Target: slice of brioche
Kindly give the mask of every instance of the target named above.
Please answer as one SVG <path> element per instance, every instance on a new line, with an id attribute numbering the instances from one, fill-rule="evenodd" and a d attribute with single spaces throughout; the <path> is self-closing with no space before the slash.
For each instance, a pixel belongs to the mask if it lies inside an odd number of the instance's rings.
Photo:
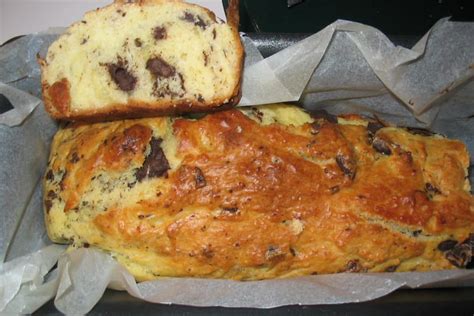
<path id="1" fill-rule="evenodd" d="M 117 1 L 110 5 L 87 13 L 82 20 L 74 24 L 51 45 L 45 58 L 39 58 L 42 74 L 42 84 L 45 107 L 53 118 L 65 120 L 83 120 L 96 121 L 130 117 L 138 117 L 213 110 L 226 105 L 235 105 L 239 100 L 240 81 L 244 54 L 238 31 L 238 1 L 230 1 L 227 24 L 218 20 L 212 12 L 200 6 L 179 1 L 165 0 L 143 0 L 133 2 Z"/>

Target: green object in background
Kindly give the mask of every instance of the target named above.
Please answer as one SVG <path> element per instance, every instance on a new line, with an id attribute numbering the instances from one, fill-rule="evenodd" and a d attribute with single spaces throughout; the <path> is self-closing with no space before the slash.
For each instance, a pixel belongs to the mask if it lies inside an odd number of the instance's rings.
<path id="1" fill-rule="evenodd" d="M 457 20 L 474 20 L 474 0 L 423 0 L 419 1 L 407 0 L 388 1 L 362 0 L 357 1 L 349 0 L 305 0 L 301 3 L 289 8 L 287 0 L 240 0 L 240 31 L 249 32 L 296 33 L 315 33 L 338 19 L 344 19 L 363 23 L 376 27 L 386 34 L 410 36 L 420 36 L 426 33 L 436 21 L 443 17 L 452 16 Z M 227 7 L 228 0 L 223 0 L 223 5 Z"/>

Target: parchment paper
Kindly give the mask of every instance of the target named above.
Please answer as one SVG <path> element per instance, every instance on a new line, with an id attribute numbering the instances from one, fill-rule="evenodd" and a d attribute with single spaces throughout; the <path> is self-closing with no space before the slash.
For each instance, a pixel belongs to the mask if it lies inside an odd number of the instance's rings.
<path id="1" fill-rule="evenodd" d="M 0 312 L 30 313 L 54 296 L 56 308 L 65 313 L 86 313 L 95 305 L 107 287 L 129 291 L 131 295 L 153 302 L 206 306 L 250 307 L 267 308 L 291 304 L 333 304 L 371 300 L 389 293 L 401 287 L 474 286 L 474 271 L 460 270 L 417 273 L 344 274 L 249 282 L 176 278 L 169 278 L 136 284 L 132 276 L 108 255 L 95 249 L 82 249 L 64 254 L 64 246 L 49 245 L 42 220 L 40 177 L 45 167 L 51 138 L 57 126 L 45 113 L 39 98 L 39 71 L 34 57 L 39 50 L 43 53 L 58 32 L 48 32 L 25 37 L 0 49 L 0 88 L 7 92 L 17 112 L 0 115 L 0 161 L 0 218 L 2 225 L 0 240 L 0 256 L 9 262 L 0 265 Z M 406 125 L 431 125 L 433 130 L 463 141 L 468 145 L 470 152 L 474 154 L 474 84 L 472 80 L 474 57 L 474 23 L 448 22 L 444 18 L 411 49 L 394 46 L 382 33 L 368 26 L 346 21 L 338 21 L 303 41 L 264 60 L 249 38 L 243 35 L 247 56 L 244 72 L 242 106 L 283 101 L 297 101 L 308 108 L 325 108 L 334 113 L 354 112 L 371 115 L 375 114 L 391 122 Z M 58 259 L 57 269 L 50 271 Z"/>

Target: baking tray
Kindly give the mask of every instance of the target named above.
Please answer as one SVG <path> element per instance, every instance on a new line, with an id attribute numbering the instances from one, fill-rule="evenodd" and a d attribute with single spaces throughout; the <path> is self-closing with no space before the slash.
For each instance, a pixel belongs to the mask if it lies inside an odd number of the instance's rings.
<path id="1" fill-rule="evenodd" d="M 216 315 L 266 314 L 271 315 L 293 314 L 302 315 L 322 314 L 327 315 L 343 315 L 347 314 L 362 315 L 376 315 L 380 314 L 393 315 L 418 314 L 445 315 L 474 315 L 474 288 L 447 288 L 445 289 L 434 289 L 398 290 L 384 297 L 369 302 L 332 305 L 287 306 L 270 309 L 208 307 L 196 307 L 176 305 L 154 304 L 142 301 L 131 296 L 126 292 L 107 290 L 102 298 L 90 313 L 91 315 L 120 314 L 148 314 L 181 315 L 189 314 Z M 297 42 L 311 34 L 253 33 L 247 34 L 254 42 L 264 57 L 269 56 L 276 52 Z M 419 38 L 412 36 L 388 36 L 394 43 L 401 46 L 410 47 L 417 42 Z M 35 314 L 59 314 L 52 300 L 38 310 Z"/>

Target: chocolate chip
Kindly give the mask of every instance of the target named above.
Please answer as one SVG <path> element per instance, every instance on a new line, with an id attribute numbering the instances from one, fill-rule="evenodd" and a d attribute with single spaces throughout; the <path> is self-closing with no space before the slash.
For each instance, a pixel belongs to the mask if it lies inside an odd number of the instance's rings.
<path id="1" fill-rule="evenodd" d="M 387 267 L 385 270 L 385 272 L 395 272 L 398 267 L 398 265 L 394 265 Z"/>
<path id="2" fill-rule="evenodd" d="M 414 237 L 415 237 L 419 236 L 422 232 L 422 230 L 414 230 L 416 231 L 412 231 L 413 238 Z"/>
<path id="3" fill-rule="evenodd" d="M 445 255 L 446 259 L 455 266 L 460 268 L 464 268 L 471 260 L 472 254 L 472 248 L 471 244 L 462 242 L 464 243 L 456 245 L 453 249 L 446 252 Z"/>
<path id="4" fill-rule="evenodd" d="M 376 137 L 375 137 L 372 143 L 372 146 L 376 151 L 385 155 L 391 155 L 392 153 L 390 146 L 386 141 L 380 138 Z"/>
<path id="5" fill-rule="evenodd" d="M 426 183 L 425 186 L 425 191 L 428 193 L 435 194 L 439 194 L 442 192 L 439 189 L 430 183 Z"/>
<path id="6" fill-rule="evenodd" d="M 142 46 L 142 42 L 139 38 L 135 38 L 134 42 L 136 47 L 140 47 Z"/>
<path id="7" fill-rule="evenodd" d="M 114 64 L 108 64 L 108 70 L 110 75 L 113 80 L 122 91 L 130 91 L 134 89 L 137 81 L 136 77 L 131 74 L 125 67 L 122 62 Z"/>
<path id="8" fill-rule="evenodd" d="M 47 196 L 49 199 L 53 199 L 57 198 L 57 194 L 52 190 L 50 190 L 47 194 Z"/>
<path id="9" fill-rule="evenodd" d="M 84 243 L 83 244 L 84 249 L 85 248 L 89 248 L 90 246 L 90 244 L 86 242 Z"/>
<path id="10" fill-rule="evenodd" d="M 188 12 L 185 12 L 183 19 L 188 22 L 194 22 L 194 18 L 195 19 L 194 15 Z"/>
<path id="11" fill-rule="evenodd" d="M 203 29 L 204 29 L 208 26 L 207 25 L 203 19 L 199 16 L 196 17 L 195 15 L 189 12 L 185 12 L 184 16 L 182 19 L 188 22 L 193 23 L 195 23 L 193 24 L 200 27 Z"/>
<path id="12" fill-rule="evenodd" d="M 170 65 L 161 58 L 159 57 L 153 57 L 148 60 L 146 64 L 146 69 L 148 70 L 154 75 L 158 77 L 162 77 L 167 78 L 173 76 L 175 73 L 175 68 Z"/>
<path id="13" fill-rule="evenodd" d="M 201 188 L 207 185 L 207 183 L 203 173 L 201 169 L 197 167 L 195 167 L 195 178 L 196 188 Z"/>
<path id="14" fill-rule="evenodd" d="M 236 207 L 222 207 L 222 209 L 223 211 L 231 214 L 235 214 L 238 213 L 239 209 Z"/>
<path id="15" fill-rule="evenodd" d="M 347 176 L 351 179 L 355 179 L 354 178 L 356 174 L 356 165 L 353 159 L 352 159 L 341 154 L 336 155 L 336 160 L 337 164 L 342 171 Z"/>
<path id="16" fill-rule="evenodd" d="M 197 16 L 197 19 L 198 21 L 194 23 L 196 25 L 202 28 L 202 29 L 206 29 L 207 25 L 203 19 L 199 16 Z"/>
<path id="17" fill-rule="evenodd" d="M 158 26 L 153 29 L 153 37 L 157 40 L 167 39 L 167 35 L 166 28 L 161 26 Z"/>
<path id="18" fill-rule="evenodd" d="M 50 213 L 49 212 L 52 207 L 52 201 L 48 199 L 47 200 L 46 199 L 44 203 L 45 207 L 46 213 Z"/>
<path id="19" fill-rule="evenodd" d="M 78 152 L 73 152 L 73 153 L 70 160 L 71 163 L 77 163 L 80 159 L 77 153 Z"/>
<path id="20" fill-rule="evenodd" d="M 260 122 L 264 121 L 263 120 L 264 113 L 259 110 L 258 108 L 254 107 L 251 108 L 253 113 L 259 121 Z"/>
<path id="21" fill-rule="evenodd" d="M 355 273 L 360 272 L 365 272 L 365 271 L 364 267 L 360 264 L 359 260 L 355 259 L 347 262 L 345 270 L 345 272 Z"/>
<path id="22" fill-rule="evenodd" d="M 59 183 L 60 189 L 62 192 L 65 188 L 65 180 L 67 176 L 68 172 L 66 170 L 63 174 L 61 179 Z"/>
<path id="23" fill-rule="evenodd" d="M 443 252 L 444 252 L 448 251 L 452 249 L 456 246 L 458 242 L 455 240 L 444 240 L 446 241 L 442 241 L 437 247 L 437 249 Z"/>
<path id="24" fill-rule="evenodd" d="M 367 128 L 368 132 L 372 134 L 373 135 L 380 129 L 384 127 L 385 126 L 378 122 L 369 122 Z"/>
<path id="25" fill-rule="evenodd" d="M 47 181 L 51 181 L 50 182 L 54 180 L 54 174 L 52 170 L 50 169 L 49 169 L 45 176 Z"/>
<path id="26" fill-rule="evenodd" d="M 150 142 L 151 149 L 150 154 L 146 157 L 142 167 L 138 168 L 135 174 L 137 180 L 140 182 L 144 179 L 147 178 L 161 177 L 167 175 L 167 172 L 170 168 L 169 164 L 163 151 L 160 146 L 162 139 L 153 137 Z"/>
<path id="27" fill-rule="evenodd" d="M 310 116 L 314 119 L 323 119 L 331 123 L 337 123 L 337 116 L 333 115 L 329 113 L 325 110 L 309 110 Z"/>

